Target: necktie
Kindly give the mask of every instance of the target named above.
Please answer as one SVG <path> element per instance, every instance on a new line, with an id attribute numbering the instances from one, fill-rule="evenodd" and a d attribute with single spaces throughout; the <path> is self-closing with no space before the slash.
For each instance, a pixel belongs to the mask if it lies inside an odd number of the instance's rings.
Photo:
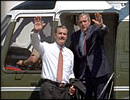
<path id="1" fill-rule="evenodd" d="M 63 68 L 63 60 L 62 49 L 60 49 L 59 55 L 58 64 L 57 75 L 57 79 L 58 81 L 62 81 Z"/>
<path id="2" fill-rule="evenodd" d="M 84 55 L 86 55 L 86 33 L 84 33 L 83 43 L 83 47 Z"/>

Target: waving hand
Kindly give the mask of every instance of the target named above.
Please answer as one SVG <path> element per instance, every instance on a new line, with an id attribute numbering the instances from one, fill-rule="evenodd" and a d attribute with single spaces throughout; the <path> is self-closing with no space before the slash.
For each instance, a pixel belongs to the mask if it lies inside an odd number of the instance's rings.
<path id="1" fill-rule="evenodd" d="M 37 34 L 42 28 L 43 30 L 43 27 L 47 24 L 45 23 L 42 24 L 42 18 L 40 17 L 35 17 L 34 20 L 34 29 Z"/>
<path id="2" fill-rule="evenodd" d="M 95 13 L 95 19 L 92 19 L 92 20 L 95 24 L 99 25 L 100 28 L 104 27 L 103 26 L 103 22 L 102 15 L 99 13 Z"/>

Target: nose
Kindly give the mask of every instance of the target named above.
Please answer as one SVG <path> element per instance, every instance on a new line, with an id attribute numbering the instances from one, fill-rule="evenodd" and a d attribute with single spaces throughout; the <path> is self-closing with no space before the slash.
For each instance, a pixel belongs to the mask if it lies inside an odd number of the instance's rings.
<path id="1" fill-rule="evenodd" d="M 61 36 L 63 37 L 64 35 L 62 32 Z"/>
<path id="2" fill-rule="evenodd" d="M 82 22 L 82 25 L 86 24 L 84 23 L 86 22 Z"/>
<path id="3" fill-rule="evenodd" d="M 64 37 L 64 33 L 63 34 L 62 32 L 61 37 Z"/>

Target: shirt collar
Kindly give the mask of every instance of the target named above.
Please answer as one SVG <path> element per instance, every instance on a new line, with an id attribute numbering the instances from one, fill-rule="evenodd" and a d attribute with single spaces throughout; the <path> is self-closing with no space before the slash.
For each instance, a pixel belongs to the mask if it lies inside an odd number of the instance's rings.
<path id="1" fill-rule="evenodd" d="M 85 34 L 81 31 L 80 37 L 83 37 L 84 35 Z"/>
<path id="2" fill-rule="evenodd" d="M 57 42 L 54 42 L 54 43 L 60 51 L 61 47 L 63 51 L 65 47 L 65 45 L 62 46 L 62 47 L 57 44 Z"/>

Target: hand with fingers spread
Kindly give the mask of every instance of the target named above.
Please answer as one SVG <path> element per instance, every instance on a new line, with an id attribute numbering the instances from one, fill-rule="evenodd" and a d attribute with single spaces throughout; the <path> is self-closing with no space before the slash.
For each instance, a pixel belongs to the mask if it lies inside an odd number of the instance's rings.
<path id="1" fill-rule="evenodd" d="M 92 19 L 92 21 L 96 24 L 100 26 L 101 29 L 103 26 L 103 22 L 102 15 L 99 13 L 95 13 L 95 19 Z"/>
<path id="2" fill-rule="evenodd" d="M 42 18 L 40 17 L 35 17 L 34 20 L 34 29 L 35 33 L 38 33 L 42 28 L 43 30 L 43 27 L 47 24 L 45 23 L 42 24 Z"/>

